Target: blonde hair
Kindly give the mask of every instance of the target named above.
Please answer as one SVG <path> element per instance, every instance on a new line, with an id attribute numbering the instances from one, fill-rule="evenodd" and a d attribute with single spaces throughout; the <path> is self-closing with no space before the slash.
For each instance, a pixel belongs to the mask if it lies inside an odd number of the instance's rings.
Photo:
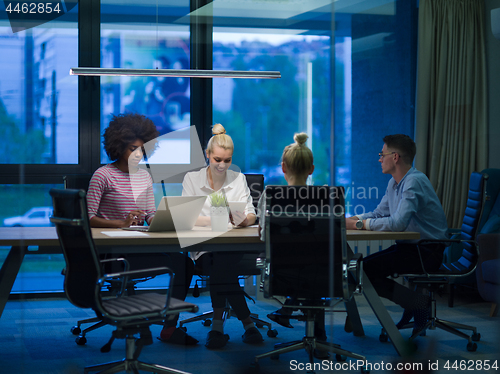
<path id="1" fill-rule="evenodd" d="M 209 140 L 207 146 L 207 153 L 211 154 L 215 146 L 221 147 L 225 150 L 234 150 L 234 146 L 231 136 L 227 135 L 224 127 L 220 123 L 216 123 L 212 128 L 213 136 Z"/>
<path id="2" fill-rule="evenodd" d="M 293 174 L 298 176 L 307 175 L 310 171 L 313 164 L 313 155 L 311 150 L 305 144 L 309 136 L 305 133 L 296 133 L 294 136 L 295 143 L 293 143 L 285 147 L 282 157 L 282 161 L 285 165 L 288 171 Z"/>

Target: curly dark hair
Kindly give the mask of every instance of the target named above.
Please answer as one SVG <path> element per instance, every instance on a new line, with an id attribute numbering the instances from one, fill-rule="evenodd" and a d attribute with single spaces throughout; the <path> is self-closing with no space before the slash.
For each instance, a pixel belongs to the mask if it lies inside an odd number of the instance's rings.
<path id="1" fill-rule="evenodd" d="M 105 151 L 111 161 L 117 161 L 125 152 L 128 145 L 138 139 L 139 139 L 146 143 L 158 137 L 159 133 L 152 120 L 149 119 L 143 115 L 135 113 L 128 113 L 124 114 L 114 115 L 108 126 L 105 130 L 103 136 L 103 143 Z M 147 149 L 154 149 L 154 144 L 151 144 Z"/>

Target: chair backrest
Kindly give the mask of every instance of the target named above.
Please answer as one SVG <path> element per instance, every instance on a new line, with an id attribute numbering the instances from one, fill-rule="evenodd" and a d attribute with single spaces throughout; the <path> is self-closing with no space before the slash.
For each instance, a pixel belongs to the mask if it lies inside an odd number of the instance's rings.
<path id="1" fill-rule="evenodd" d="M 68 174 L 63 177 L 64 188 L 67 189 L 77 189 L 77 190 L 81 189 L 87 192 L 88 190 L 90 181 L 93 175 L 92 173 L 85 173 L 83 174 Z"/>
<path id="2" fill-rule="evenodd" d="M 51 189 L 49 193 L 52 198 L 54 211 L 51 220 L 55 225 L 66 263 L 64 286 L 65 292 L 70 302 L 75 305 L 82 308 L 95 308 L 96 281 L 102 276 L 97 252 L 91 234 L 90 225 L 87 212 L 86 195 L 83 190 L 67 189 Z"/>
<path id="3" fill-rule="evenodd" d="M 252 197 L 254 207 L 257 208 L 258 202 L 264 190 L 264 175 L 262 174 L 244 174 L 246 178 L 247 183 L 250 190 L 250 193 Z"/>
<path id="4" fill-rule="evenodd" d="M 265 191 L 266 201 L 266 262 L 268 266 L 265 273 L 264 290 L 265 297 L 278 296 L 285 296 L 310 299 L 317 299 L 325 297 L 341 297 L 348 298 L 344 291 L 348 288 L 343 275 L 343 264 L 347 262 L 347 249 L 345 231 L 343 187 L 313 186 L 267 186 Z"/>
<path id="5" fill-rule="evenodd" d="M 478 233 L 486 198 L 486 191 L 488 175 L 483 173 L 473 172 L 470 177 L 468 197 L 460 235 L 462 240 L 468 240 L 475 241 Z M 462 242 L 462 255 L 457 261 L 442 265 L 443 269 L 452 273 L 465 273 L 474 269 L 477 263 L 477 250 L 474 244 L 467 242 Z"/>
<path id="6" fill-rule="evenodd" d="M 481 171 L 481 174 L 485 174 L 488 175 L 486 189 L 486 200 L 484 206 L 482 217 L 478 230 L 480 232 L 488 220 L 492 215 L 500 215 L 500 199 L 498 197 L 500 190 L 500 169 L 494 168 L 489 168 Z"/>

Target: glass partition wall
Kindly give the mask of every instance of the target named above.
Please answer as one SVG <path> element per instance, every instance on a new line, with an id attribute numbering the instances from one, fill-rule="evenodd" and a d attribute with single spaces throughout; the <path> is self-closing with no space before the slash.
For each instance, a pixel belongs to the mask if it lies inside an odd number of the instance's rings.
<path id="1" fill-rule="evenodd" d="M 0 200 L 5 208 L 0 214 L 0 220 L 5 226 L 18 221 L 33 208 L 51 207 L 47 191 L 53 186 L 62 187 L 62 177 L 67 174 L 91 173 L 108 161 L 102 147 L 102 133 L 114 114 L 137 111 L 151 118 L 163 135 L 194 126 L 199 139 L 183 138 L 191 148 L 196 143 L 205 148 L 213 123 L 222 123 L 235 142 L 234 163 L 245 173 L 264 173 L 266 184 L 285 184 L 280 164 L 283 147 L 293 142 L 294 132 L 306 132 L 309 136 L 308 145 L 314 152 L 315 169 L 309 183 L 343 185 L 346 189 L 346 208 L 349 215 L 374 209 L 385 191 L 388 177 L 382 174 L 377 159 L 385 134 L 402 133 L 413 136 L 417 1 L 371 0 L 227 1 L 170 0 L 166 1 L 93 0 L 81 3 L 62 18 L 23 32 L 13 33 L 6 18 L 0 19 L 1 46 L 0 61 L 5 73 L 0 76 L 0 140 L 4 150 L 0 157 L 1 169 Z M 92 78 L 68 76 L 69 69 L 75 66 L 137 68 L 188 68 L 226 70 L 273 70 L 281 72 L 281 80 L 213 78 L 212 79 L 115 77 Z M 23 293 L 61 290 L 63 261 L 59 255 L 48 258 L 34 255 L 26 259 L 13 291 Z M 168 184 L 165 189 L 167 195 L 181 194 L 181 179 Z M 184 162 L 172 157 L 164 163 L 180 165 Z M 155 185 L 157 199 L 165 193 L 161 186 Z M 0 248 L 0 262 L 5 256 L 8 248 Z"/>

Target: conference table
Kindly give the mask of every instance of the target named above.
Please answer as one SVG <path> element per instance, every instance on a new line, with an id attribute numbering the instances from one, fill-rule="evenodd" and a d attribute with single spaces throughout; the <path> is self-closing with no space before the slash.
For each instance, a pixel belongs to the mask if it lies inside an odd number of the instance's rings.
<path id="1" fill-rule="evenodd" d="M 142 253 L 192 251 L 236 251 L 261 253 L 265 251 L 265 243 L 260 240 L 256 226 L 230 230 L 224 233 L 215 233 L 206 227 L 196 227 L 192 230 L 176 232 L 160 232 L 150 233 L 126 231 L 120 229 L 92 228 L 92 234 L 94 242 L 100 253 Z M 0 246 L 6 246 L 11 247 L 5 260 L 0 270 L 0 318 L 8 299 L 12 288 L 26 254 L 53 254 L 62 253 L 56 231 L 54 227 L 0 227 Z M 395 325 L 382 302 L 366 276 L 363 280 L 363 293 L 374 313 L 385 330 L 392 344 L 400 356 L 409 356 L 414 348 L 410 342 L 404 340 Z M 359 230 L 346 230 L 346 241 L 414 240 L 421 238 L 418 232 L 386 232 Z M 354 298 L 349 301 L 345 304 L 354 335 L 359 336 L 365 335 Z"/>

